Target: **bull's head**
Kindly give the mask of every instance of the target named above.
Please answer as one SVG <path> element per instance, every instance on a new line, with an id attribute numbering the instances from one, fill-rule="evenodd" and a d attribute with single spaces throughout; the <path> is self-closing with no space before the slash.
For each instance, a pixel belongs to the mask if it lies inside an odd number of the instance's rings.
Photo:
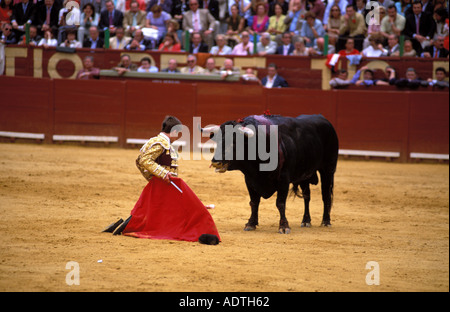
<path id="1" fill-rule="evenodd" d="M 211 161 L 211 166 L 214 167 L 216 172 L 223 173 L 229 170 L 233 170 L 237 169 L 237 161 L 246 159 L 247 148 L 248 144 L 248 139 L 255 137 L 255 128 L 243 126 L 233 121 L 227 122 L 219 126 L 213 126 L 200 129 L 204 133 L 210 133 L 210 138 L 218 144 L 213 158 Z"/>

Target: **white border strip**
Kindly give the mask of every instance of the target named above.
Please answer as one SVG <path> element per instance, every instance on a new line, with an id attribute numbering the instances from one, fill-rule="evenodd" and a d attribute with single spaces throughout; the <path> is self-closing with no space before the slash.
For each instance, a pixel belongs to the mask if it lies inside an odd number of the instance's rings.
<path id="1" fill-rule="evenodd" d="M 339 155 L 361 156 L 376 157 L 391 157 L 396 158 L 400 157 L 400 152 L 377 151 L 356 150 L 339 149 Z"/>
<path id="2" fill-rule="evenodd" d="M 79 141 L 100 142 L 118 142 L 118 137 L 112 136 L 89 136 L 69 135 L 53 135 L 53 141 Z"/>
<path id="3" fill-rule="evenodd" d="M 127 144 L 136 144 L 141 145 L 145 144 L 148 140 L 149 139 L 143 139 L 131 138 L 127 138 L 126 141 Z M 186 146 L 186 141 L 178 141 L 178 140 L 172 143 L 173 146 Z"/>
<path id="4" fill-rule="evenodd" d="M 410 158 L 425 159 L 434 159 L 445 160 L 449 160 L 449 154 L 441 154 L 423 153 L 410 153 Z"/>
<path id="5" fill-rule="evenodd" d="M 198 148 L 203 148 L 208 149 L 206 148 L 213 149 L 217 148 L 217 143 L 198 143 Z"/>
<path id="6" fill-rule="evenodd" d="M 34 139 L 39 139 L 43 140 L 45 138 L 45 134 L 37 133 L 30 133 L 16 132 L 12 132 L 0 131 L 0 136 L 5 137 L 17 138 Z"/>

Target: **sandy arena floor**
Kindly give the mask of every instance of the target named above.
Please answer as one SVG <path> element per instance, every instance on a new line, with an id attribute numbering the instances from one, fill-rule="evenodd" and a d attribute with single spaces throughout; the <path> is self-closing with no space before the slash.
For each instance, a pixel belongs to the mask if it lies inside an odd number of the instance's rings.
<path id="1" fill-rule="evenodd" d="M 311 208 L 312 228 L 299 228 L 304 207 L 302 199 L 288 198 L 286 214 L 293 231 L 288 235 L 277 234 L 279 215 L 275 205 L 275 197 L 261 202 L 259 228 L 253 232 L 244 232 L 243 227 L 250 215 L 249 199 L 241 172 L 215 173 L 207 161 L 181 160 L 180 175 L 205 204 L 216 204 L 211 212 L 223 240 L 217 247 L 187 242 L 138 239 L 101 233 L 104 227 L 118 218 L 128 216 L 146 183 L 134 165 L 139 150 L 69 146 L 15 144 L 0 144 L 0 291 L 282 291 L 449 291 L 449 165 L 427 164 L 400 164 L 359 161 L 339 161 L 335 182 L 335 200 L 331 216 L 333 227 L 321 229 L 322 206 L 319 186 L 313 186 Z M 380 286 L 366 285 L 366 275 L 372 272 L 365 266 L 371 260 L 379 263 Z M 80 271 L 80 285 L 67 285 L 66 277 L 72 270 L 65 265 L 70 261 L 77 261 Z"/>

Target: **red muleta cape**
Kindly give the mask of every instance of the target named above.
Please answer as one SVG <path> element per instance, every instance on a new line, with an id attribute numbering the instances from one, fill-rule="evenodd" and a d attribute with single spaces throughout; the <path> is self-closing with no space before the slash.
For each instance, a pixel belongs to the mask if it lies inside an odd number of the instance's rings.
<path id="1" fill-rule="evenodd" d="M 142 192 L 140 197 L 131 213 L 132 218 L 122 233 L 124 235 L 142 238 L 193 241 L 197 241 L 202 234 L 211 234 L 216 235 L 220 241 L 220 237 L 212 217 L 206 208 L 194 193 L 182 179 L 178 178 L 170 178 L 183 192 L 182 194 L 172 185 L 165 182 L 158 178 L 152 178 Z"/>

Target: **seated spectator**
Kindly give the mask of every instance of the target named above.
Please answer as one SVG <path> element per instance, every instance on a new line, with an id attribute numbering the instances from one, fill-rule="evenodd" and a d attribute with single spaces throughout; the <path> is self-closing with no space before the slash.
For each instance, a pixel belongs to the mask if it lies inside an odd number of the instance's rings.
<path id="1" fill-rule="evenodd" d="M 311 48 L 306 48 L 304 43 L 303 39 L 299 39 L 294 45 L 294 49 L 292 53 L 289 55 L 298 56 L 306 56 L 310 55 L 310 49 L 313 49 Z"/>
<path id="2" fill-rule="evenodd" d="M 394 85 L 400 88 L 404 88 L 417 89 L 421 84 L 421 79 L 418 77 L 414 68 L 408 68 L 406 72 L 406 78 L 395 78 L 395 71 L 391 71 L 391 74 L 389 78 L 389 83 L 390 85 Z"/>
<path id="3" fill-rule="evenodd" d="M 255 8 L 257 13 L 253 16 L 251 25 L 249 25 L 248 30 L 252 38 L 253 38 L 255 34 L 257 35 L 255 44 L 259 41 L 259 38 L 263 32 L 264 32 L 268 29 L 269 23 L 269 18 L 267 12 L 266 6 L 264 3 L 260 2 L 261 3 L 257 3 Z"/>
<path id="4" fill-rule="evenodd" d="M 374 79 L 374 72 L 366 66 L 361 67 L 363 68 L 358 69 L 354 76 L 350 81 L 350 84 L 370 86 L 373 85 L 389 85 L 389 83 L 382 80 Z M 360 79 L 361 72 L 363 72 L 363 79 Z"/>
<path id="5" fill-rule="evenodd" d="M 403 31 L 405 26 L 406 20 L 402 15 L 397 12 L 397 9 L 395 5 L 392 5 L 387 8 L 387 16 L 384 17 L 381 21 L 381 26 L 380 31 L 383 36 L 388 40 L 389 36 L 393 34 L 397 36 L 400 36 L 402 31 Z"/>
<path id="6" fill-rule="evenodd" d="M 123 14 L 123 27 L 127 36 L 134 36 L 134 34 L 137 29 L 141 29 L 145 27 L 149 27 L 147 23 L 148 21 L 148 14 L 146 20 L 146 12 L 140 9 L 140 5 L 137 1 L 133 0 L 130 4 L 129 10 Z"/>
<path id="7" fill-rule="evenodd" d="M 154 73 L 158 72 L 158 68 L 155 66 L 151 65 L 151 60 L 149 57 L 145 57 L 141 59 L 141 65 L 137 70 L 137 72 L 146 73 Z"/>
<path id="8" fill-rule="evenodd" d="M 158 49 L 160 51 L 164 51 L 179 52 L 181 51 L 181 47 L 180 43 L 176 42 L 172 33 L 166 33 L 165 37 L 164 37 L 163 41 L 160 45 Z"/>
<path id="9" fill-rule="evenodd" d="M 261 79 L 261 85 L 267 88 L 276 88 L 287 87 L 289 86 L 287 82 L 283 77 L 279 76 L 277 72 L 277 68 L 276 64 L 272 63 L 268 65 L 267 70 L 267 76 Z"/>
<path id="10" fill-rule="evenodd" d="M 175 4 L 180 2 L 182 1 L 176 0 L 148 0 L 150 1 L 140 0 L 142 1 L 148 2 L 147 8 L 139 8 L 142 10 L 149 12 L 154 5 L 158 5 L 161 6 L 162 10 L 166 12 L 167 13 L 172 14 L 173 6 L 175 6 Z"/>
<path id="11" fill-rule="evenodd" d="M 239 14 L 239 9 L 238 5 L 234 4 L 232 5 L 231 6 L 231 13 L 227 20 L 227 27 L 226 38 L 228 42 L 228 46 L 229 44 L 232 48 L 240 42 L 240 35 L 241 33 L 244 29 L 246 21 L 245 18 L 240 15 Z"/>
<path id="12" fill-rule="evenodd" d="M 428 82 L 430 86 L 434 86 L 440 88 L 449 88 L 449 82 L 445 80 L 446 76 L 446 72 L 445 68 L 441 67 L 437 67 L 435 71 L 435 79 L 430 78 L 426 81 Z"/>
<path id="13" fill-rule="evenodd" d="M 34 18 L 33 23 L 37 28 L 40 35 L 43 35 L 46 30 L 49 29 L 55 34 L 57 33 L 59 21 L 59 14 L 61 7 L 60 1 L 50 0 L 45 0 L 37 4 Z"/>
<path id="14" fill-rule="evenodd" d="M 145 39 L 143 33 L 141 29 L 137 29 L 136 28 L 134 37 L 125 47 L 125 49 L 130 50 L 135 50 L 139 51 L 150 50 L 153 48 L 153 42 L 147 39 Z"/>
<path id="15" fill-rule="evenodd" d="M 343 69 L 340 69 L 338 72 L 338 76 L 330 80 L 329 83 L 332 88 L 342 88 L 346 87 L 351 84 L 351 82 L 348 78 L 348 74 L 347 70 Z"/>
<path id="16" fill-rule="evenodd" d="M 388 44 L 385 49 L 384 56 L 394 56 L 392 55 L 396 52 L 399 52 L 400 48 L 399 43 L 398 36 L 394 34 L 392 34 L 388 36 Z"/>
<path id="17" fill-rule="evenodd" d="M 203 74 L 208 75 L 219 75 L 220 72 L 219 71 L 216 67 L 216 65 L 215 61 L 213 57 L 209 57 L 206 61 L 205 65 L 205 69 L 203 73 Z"/>
<path id="18" fill-rule="evenodd" d="M 246 20 L 251 17 L 252 11 L 251 13 L 251 8 L 252 4 L 251 0 L 229 0 L 228 3 L 229 15 L 232 15 L 232 6 L 235 5 L 238 7 L 239 15 L 246 19 Z"/>
<path id="19" fill-rule="evenodd" d="M 259 56 L 263 56 L 268 55 L 275 54 L 277 48 L 277 44 L 273 41 L 271 41 L 271 37 L 269 33 L 267 32 L 262 34 L 261 33 L 260 42 L 257 43 L 257 52 Z"/>
<path id="20" fill-rule="evenodd" d="M 347 0 L 331 0 L 329 1 L 328 1 L 325 9 L 324 16 L 322 20 L 322 21 L 325 26 L 328 22 L 331 12 L 331 8 L 336 5 L 340 10 L 340 14 L 343 15 L 346 13 L 346 8 L 348 4 L 349 4 Z"/>
<path id="21" fill-rule="evenodd" d="M 112 0 L 106 0 L 105 3 L 105 9 L 101 11 L 99 23 L 99 29 L 104 30 L 102 29 L 108 28 L 110 32 L 110 36 L 114 36 L 116 32 L 117 27 L 123 27 L 123 13 L 119 10 L 115 8 L 114 1 Z"/>
<path id="22" fill-rule="evenodd" d="M 67 31 L 67 37 L 65 41 L 60 44 L 60 47 L 75 48 L 82 48 L 82 44 L 78 41 L 76 39 L 76 30 L 72 29 L 71 29 Z"/>
<path id="23" fill-rule="evenodd" d="M 440 8 L 435 8 L 433 16 L 436 22 L 436 31 L 434 36 L 433 39 L 435 39 L 439 36 L 447 37 L 449 34 L 449 27 L 446 21 L 448 18 L 448 13 L 446 9 L 442 7 Z"/>
<path id="24" fill-rule="evenodd" d="M 180 71 L 177 67 L 178 65 L 176 60 L 172 58 L 173 59 L 169 59 L 168 66 L 167 68 L 161 70 L 161 72 L 172 73 L 180 73 Z"/>
<path id="25" fill-rule="evenodd" d="M 53 33 L 50 29 L 47 29 L 44 34 L 44 38 L 42 38 L 38 44 L 38 46 L 42 46 L 45 48 L 51 47 L 55 47 L 59 44 L 57 44 L 57 39 L 54 38 Z"/>
<path id="26" fill-rule="evenodd" d="M 357 55 L 361 53 L 354 47 L 354 39 L 350 38 L 346 40 L 345 47 L 343 50 L 338 51 L 338 54 L 341 56 L 353 55 Z"/>
<path id="27" fill-rule="evenodd" d="M 166 29 L 167 27 L 167 31 L 166 33 L 172 34 L 175 41 L 175 42 L 180 44 L 181 46 L 180 40 L 178 34 L 179 26 L 180 26 L 177 20 L 173 18 L 169 20 L 168 19 Z"/>
<path id="28" fill-rule="evenodd" d="M 197 65 L 197 59 L 194 55 L 190 54 L 187 58 L 187 66 L 181 68 L 180 71 L 181 73 L 188 74 L 201 74 L 204 72 L 204 68 L 201 67 Z"/>
<path id="29" fill-rule="evenodd" d="M 209 50 L 207 45 L 203 42 L 201 34 L 198 32 L 194 32 L 191 34 L 191 38 L 189 52 L 192 53 L 196 54 L 199 53 L 208 53 Z"/>
<path id="30" fill-rule="evenodd" d="M 404 49 L 403 56 L 415 57 L 417 54 L 415 50 L 413 49 L 413 45 L 411 41 L 409 40 L 405 40 L 404 43 Z M 400 55 L 400 51 L 397 51 L 391 54 L 393 56 L 398 56 Z"/>
<path id="31" fill-rule="evenodd" d="M 16 1 L 13 7 L 11 17 L 10 16 L 12 28 L 16 38 L 20 38 L 20 36 L 24 34 L 26 28 L 26 24 L 32 24 L 35 12 L 36 6 L 33 1 L 27 0 L 23 0 L 20 2 Z M 23 10 L 25 6 L 25 11 Z"/>
<path id="32" fill-rule="evenodd" d="M 110 49 L 118 49 L 120 50 L 125 49 L 126 45 L 131 41 L 131 38 L 124 35 L 125 33 L 124 28 L 122 27 L 117 27 L 116 30 L 116 36 L 110 38 L 109 41 L 110 45 Z"/>
<path id="33" fill-rule="evenodd" d="M 270 17 L 276 14 L 275 12 L 276 10 L 275 6 L 278 4 L 280 6 L 282 14 L 285 15 L 286 15 L 289 9 L 289 0 L 276 0 L 274 1 L 269 1 L 269 9 L 268 13 L 269 17 Z"/>
<path id="34" fill-rule="evenodd" d="M 345 15 L 341 16 L 340 31 L 340 35 L 337 44 L 336 48 L 339 52 L 339 50 L 343 49 L 344 43 L 347 38 L 352 38 L 354 41 L 354 45 L 357 50 L 361 52 L 366 28 L 366 24 L 364 18 L 361 14 L 356 12 L 352 5 L 347 5 Z"/>
<path id="35" fill-rule="evenodd" d="M 294 48 L 294 46 L 292 43 L 292 37 L 291 33 L 287 31 L 287 32 L 284 33 L 281 40 L 282 40 L 282 45 L 278 46 L 276 52 L 276 54 L 283 55 L 289 55 L 293 52 Z"/>
<path id="36" fill-rule="evenodd" d="M 269 24 L 267 32 L 271 33 L 271 39 L 272 41 L 276 41 L 276 36 L 278 35 L 281 39 L 281 35 L 287 30 L 287 26 L 285 23 L 286 15 L 283 14 L 283 5 L 278 2 L 274 2 L 273 6 L 274 14 L 275 15 L 270 16 L 269 20 Z"/>
<path id="37" fill-rule="evenodd" d="M 103 39 L 100 38 L 98 28 L 95 26 L 91 26 L 89 30 L 89 37 L 84 40 L 83 45 L 84 48 L 88 48 L 92 49 L 103 48 L 104 44 Z"/>
<path id="38" fill-rule="evenodd" d="M 433 45 L 431 45 L 425 48 L 423 53 L 421 55 L 422 57 L 429 58 L 429 57 L 436 58 L 446 58 L 450 55 L 448 50 L 444 48 L 444 36 L 440 35 L 442 36 L 438 36 L 433 42 Z"/>
<path id="39" fill-rule="evenodd" d="M 1 0 L 0 3 L 0 26 L 4 25 L 6 23 L 11 23 L 11 18 L 13 10 L 13 4 L 14 6 L 13 0 Z"/>
<path id="40" fill-rule="evenodd" d="M 146 21 L 146 27 L 152 28 L 157 30 L 158 32 L 157 39 L 156 37 L 156 42 L 160 42 L 167 31 L 167 24 L 170 19 L 171 19 L 171 15 L 161 9 L 163 8 L 159 5 L 153 5 L 150 12 L 147 14 Z"/>
<path id="41" fill-rule="evenodd" d="M 370 45 L 366 48 L 363 50 L 361 54 L 365 57 L 379 57 L 387 53 L 387 51 L 383 48 L 381 35 L 375 34 L 377 35 L 373 34 L 369 37 L 369 41 Z"/>
<path id="42" fill-rule="evenodd" d="M 386 15 L 386 8 L 383 6 L 379 6 L 378 9 L 378 16 L 375 14 L 370 14 L 369 17 L 369 23 L 367 27 L 367 33 L 363 35 L 365 36 L 365 37 L 363 41 L 363 49 L 367 48 L 369 45 L 368 39 L 373 35 L 377 36 L 381 34 L 381 22 Z M 384 43 L 384 37 L 382 37 L 382 43 Z"/>
<path id="43" fill-rule="evenodd" d="M 120 63 L 115 67 L 112 69 L 116 70 L 119 75 L 123 75 L 125 72 L 136 71 L 137 71 L 137 65 L 131 62 L 131 58 L 130 55 L 126 54 L 122 54 Z"/>
<path id="44" fill-rule="evenodd" d="M 81 13 L 79 9 L 74 5 L 70 1 L 72 0 L 65 0 L 62 8 L 60 9 L 59 14 L 58 43 L 63 43 L 67 34 L 68 30 L 73 30 L 77 31 L 77 28 L 80 23 L 81 19 Z"/>
<path id="45" fill-rule="evenodd" d="M 333 45 L 333 47 L 336 43 L 340 33 L 341 17 L 341 11 L 338 5 L 336 4 L 335 4 L 331 6 L 328 21 L 327 23 L 324 23 L 324 29 L 327 33 L 329 37 L 329 44 Z"/>
<path id="46" fill-rule="evenodd" d="M 246 81 L 257 81 L 260 85 L 261 83 L 253 69 L 254 68 L 248 68 L 244 71 L 246 72 L 240 77 Z"/>
<path id="47" fill-rule="evenodd" d="M 210 51 L 210 54 L 215 55 L 228 55 L 232 53 L 232 48 L 227 45 L 226 44 L 226 38 L 224 34 L 218 34 L 216 37 L 216 43 L 217 45 L 212 47 Z"/>
<path id="48" fill-rule="evenodd" d="M 90 3 L 86 3 L 83 8 L 82 11 L 80 21 L 80 25 L 78 29 L 78 38 L 80 42 L 84 42 L 84 38 L 89 32 L 89 30 L 91 26 L 95 26 L 97 27 L 99 22 L 100 16 L 100 14 L 95 12 L 94 4 Z"/>
<path id="49" fill-rule="evenodd" d="M 302 28 L 300 33 L 300 37 L 303 38 L 306 47 L 313 47 L 316 43 L 316 39 L 317 39 L 324 36 L 325 32 L 323 28 L 322 24 L 320 20 L 315 18 L 315 14 L 312 12 L 308 12 L 305 14 L 305 18 L 306 22 L 302 24 Z"/>
<path id="50" fill-rule="evenodd" d="M 213 36 L 213 32 L 215 29 L 215 25 L 216 21 L 210 13 L 208 9 L 199 9 L 199 0 L 189 0 L 189 6 L 190 10 L 183 14 L 183 18 L 182 23 L 183 27 L 183 37 L 186 30 L 190 33 L 194 32 L 198 32 L 202 35 L 203 41 L 208 45 L 208 52 L 212 48 L 214 40 Z M 182 40 L 184 42 L 184 36 Z M 186 46 L 184 50 L 187 50 Z"/>
<path id="51" fill-rule="evenodd" d="M 0 43 L 8 45 L 9 44 L 15 44 L 17 41 L 15 35 L 15 34 L 12 30 L 12 25 L 8 23 L 4 23 L 6 24 L 1 25 L 0 42 Z"/>
<path id="52" fill-rule="evenodd" d="M 288 26 L 287 29 L 291 34 L 293 42 L 297 41 L 304 22 L 304 18 L 306 11 L 305 4 L 300 0 L 292 0 L 289 4 L 289 10 L 285 22 Z"/>
<path id="53" fill-rule="evenodd" d="M 92 79 L 98 79 L 100 74 L 100 70 L 101 69 L 94 67 L 94 57 L 90 55 L 86 56 L 83 60 L 83 69 L 80 70 L 77 74 L 76 79 L 81 79 L 85 80 Z"/>
<path id="54" fill-rule="evenodd" d="M 430 44 L 430 39 L 433 38 L 436 27 L 435 22 L 432 16 L 426 12 L 422 12 L 422 3 L 418 0 L 414 0 L 412 7 L 413 14 L 406 14 L 406 20 L 405 27 L 402 33 L 409 38 L 412 42 L 414 50 L 420 55 L 425 47 Z"/>
<path id="55" fill-rule="evenodd" d="M 316 44 L 313 48 L 309 48 L 309 51 L 308 51 L 310 55 L 324 55 L 324 52 L 325 42 L 324 38 L 321 37 L 316 39 Z M 329 43 L 328 46 L 328 48 L 327 55 L 336 53 L 335 52 L 335 46 Z"/>
<path id="56" fill-rule="evenodd" d="M 220 69 L 220 73 L 222 77 L 222 79 L 224 79 L 228 76 L 233 75 L 240 75 L 240 69 L 236 67 L 234 67 L 234 63 L 232 59 L 228 58 L 224 60 L 224 64 L 223 65 Z"/>
<path id="57" fill-rule="evenodd" d="M 252 42 L 250 42 L 250 37 L 249 32 L 245 31 L 243 31 L 241 35 L 241 43 L 237 44 L 233 49 L 232 54 L 235 55 L 249 55 L 253 54 L 253 52 L 254 46 Z"/>
<path id="58" fill-rule="evenodd" d="M 29 45 L 32 46 L 37 46 L 41 39 L 43 39 L 38 34 L 37 26 L 31 25 L 29 27 Z M 24 34 L 19 40 L 18 44 L 23 45 L 21 44 L 26 44 L 26 34 Z"/>

